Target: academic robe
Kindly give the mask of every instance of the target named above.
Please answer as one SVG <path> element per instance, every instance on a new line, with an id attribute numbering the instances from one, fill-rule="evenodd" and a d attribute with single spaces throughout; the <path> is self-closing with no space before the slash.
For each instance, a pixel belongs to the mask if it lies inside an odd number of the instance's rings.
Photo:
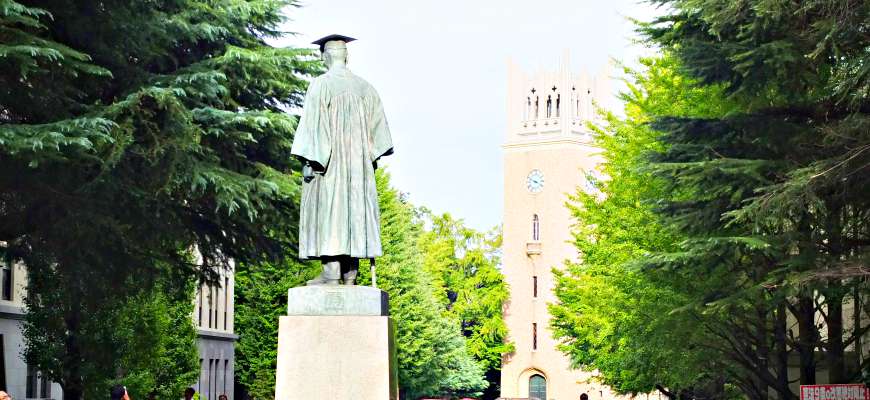
<path id="1" fill-rule="evenodd" d="M 376 162 L 380 157 L 391 154 L 393 150 L 392 140 L 379 96 L 371 85 L 348 70 L 330 71 L 314 79 L 306 94 L 302 116 L 294 138 L 292 154 L 310 162 L 315 170 L 314 180 L 303 184 L 299 239 L 299 257 L 305 259 L 344 255 L 356 258 L 372 258 L 382 255 L 379 224 L 380 216 L 374 173 Z"/>

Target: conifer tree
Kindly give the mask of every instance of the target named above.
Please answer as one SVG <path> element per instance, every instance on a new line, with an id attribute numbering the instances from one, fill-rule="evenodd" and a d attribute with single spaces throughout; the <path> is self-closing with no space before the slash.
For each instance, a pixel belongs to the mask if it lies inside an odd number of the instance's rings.
<path id="1" fill-rule="evenodd" d="M 389 175 L 379 170 L 376 177 L 381 213 L 381 232 L 384 255 L 377 259 L 376 268 L 377 286 L 389 294 L 391 315 L 396 323 L 396 343 L 398 358 L 400 393 L 403 399 L 414 399 L 424 396 L 457 395 L 475 395 L 487 386 L 482 369 L 468 353 L 459 323 L 445 315 L 436 295 L 431 276 L 424 269 L 423 256 L 417 242 L 422 228 L 414 219 L 414 207 L 389 185 Z M 368 267 L 362 265 L 360 284 L 370 284 L 371 278 Z"/>
<path id="2" fill-rule="evenodd" d="M 102 393 L 93 379 L 101 349 L 116 344 L 111 337 L 98 338 L 98 318 L 122 309 L 126 300 L 145 294 L 159 281 L 183 283 L 192 277 L 208 280 L 231 259 L 246 262 L 283 258 L 285 248 L 294 246 L 290 236 L 298 209 L 292 195 L 298 187 L 287 173 L 299 167 L 289 153 L 296 119 L 282 110 L 299 105 L 307 76 L 320 67 L 304 50 L 271 48 L 264 40 L 278 35 L 284 7 L 294 5 L 294 1 L 224 0 L 206 2 L 183 0 L 85 2 L 0 0 L 0 219 L 0 252 L 27 267 L 31 280 L 28 288 L 27 355 L 45 377 L 62 384 L 64 400 L 79 400 L 86 389 Z"/>
<path id="3" fill-rule="evenodd" d="M 671 12 L 641 29 L 649 40 L 676 55 L 685 73 L 701 85 L 724 85 L 728 98 L 739 105 L 731 113 L 704 118 L 659 115 L 653 125 L 662 133 L 663 151 L 653 157 L 655 173 L 664 180 L 670 197 L 662 200 L 660 211 L 666 222 L 688 237 L 677 252 L 659 254 L 648 263 L 653 268 L 703 269 L 710 275 L 731 274 L 733 285 L 724 280 L 718 290 L 709 292 L 707 302 L 724 305 L 752 303 L 758 306 L 732 309 L 757 313 L 756 334 L 746 342 L 744 361 L 758 373 L 752 387 L 760 398 L 770 386 L 784 398 L 795 397 L 788 389 L 788 357 L 795 352 L 800 362 L 799 381 L 803 384 L 815 384 L 821 351 L 830 384 L 857 380 L 869 366 L 863 357 L 849 363 L 845 353 L 847 344 L 860 343 L 866 330 L 864 306 L 852 307 L 852 315 L 845 315 L 845 304 L 862 304 L 867 292 L 866 278 L 870 246 L 870 143 L 868 104 L 870 77 L 868 47 L 870 43 L 864 29 L 870 13 L 868 2 L 803 1 L 799 2 L 739 2 L 662 0 Z M 788 312 L 798 321 L 795 339 L 787 335 Z M 848 330 L 846 319 L 855 321 Z M 779 372 L 769 377 L 768 369 Z"/>

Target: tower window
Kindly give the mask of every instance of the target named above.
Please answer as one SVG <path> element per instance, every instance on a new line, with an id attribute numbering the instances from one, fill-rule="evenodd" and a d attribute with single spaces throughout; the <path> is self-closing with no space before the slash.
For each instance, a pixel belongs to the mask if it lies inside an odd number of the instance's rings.
<path id="1" fill-rule="evenodd" d="M 535 241 L 539 241 L 540 239 L 540 225 L 539 216 L 536 214 L 534 214 L 532 220 L 532 240 Z"/>
<path id="2" fill-rule="evenodd" d="M 538 278 L 537 276 L 533 276 L 533 297 L 536 298 L 538 297 Z"/>
<path id="3" fill-rule="evenodd" d="M 538 374 L 530 376 L 529 383 L 529 398 L 539 400 L 546 400 L 546 379 L 542 376 Z"/>
<path id="4" fill-rule="evenodd" d="M 532 323 L 532 350 L 537 350 L 537 323 Z"/>

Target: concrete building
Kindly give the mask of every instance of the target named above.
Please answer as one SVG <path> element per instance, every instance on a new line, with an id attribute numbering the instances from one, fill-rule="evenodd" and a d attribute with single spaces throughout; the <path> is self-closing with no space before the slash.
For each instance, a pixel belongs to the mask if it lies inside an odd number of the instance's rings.
<path id="1" fill-rule="evenodd" d="M 24 349 L 24 343 L 22 331 L 24 314 L 23 301 L 26 284 L 26 271 L 21 265 L 11 265 L 0 260 L 0 390 L 7 391 L 15 400 L 26 399 L 61 399 L 62 391 L 59 385 L 42 378 L 38 371 L 25 363 L 21 356 Z"/>
<path id="2" fill-rule="evenodd" d="M 615 398 L 608 388 L 590 379 L 594 372 L 572 370 L 566 357 L 556 349 L 557 343 L 551 334 L 547 304 L 555 301 L 552 268 L 563 266 L 565 260 L 577 260 L 577 249 L 570 243 L 572 219 L 565 203 L 576 187 L 588 187 L 587 174 L 596 174 L 596 167 L 600 161 L 598 150 L 590 145 L 591 133 L 584 124 L 596 118 L 593 103 L 606 105 L 611 97 L 608 70 L 595 75 L 571 71 L 567 51 L 556 70 L 527 74 L 509 61 L 507 102 L 508 128 L 504 149 L 504 218 L 503 271 L 511 291 L 504 313 L 510 340 L 516 345 L 516 351 L 503 358 L 501 382 L 501 397 L 510 399 L 577 400 L 583 392 L 592 400 Z"/>
<path id="3" fill-rule="evenodd" d="M 198 382 L 193 386 L 200 395 L 200 400 L 217 400 L 221 394 L 226 394 L 229 400 L 234 400 L 234 346 L 238 336 L 234 334 L 234 275 L 232 269 L 227 271 L 221 271 L 218 281 L 220 285 L 202 285 L 196 294 L 193 319 L 198 335 L 198 346 L 200 358 L 200 376 Z"/>
<path id="4" fill-rule="evenodd" d="M 191 386 L 199 392 L 201 400 L 217 400 L 220 394 L 226 394 L 230 400 L 234 398 L 234 345 L 238 337 L 233 332 L 234 310 L 234 273 L 231 269 L 220 273 L 220 286 L 203 285 L 198 291 L 192 316 L 198 335 L 198 345 L 200 357 L 200 376 L 197 382 L 191 382 Z M 23 305 L 26 285 L 26 271 L 21 265 L 9 265 L 0 260 L 0 390 L 7 391 L 15 400 L 36 399 L 62 399 L 62 391 L 59 384 L 44 380 L 36 369 L 28 366 L 21 356 L 24 346 L 22 324 L 25 312 Z"/>

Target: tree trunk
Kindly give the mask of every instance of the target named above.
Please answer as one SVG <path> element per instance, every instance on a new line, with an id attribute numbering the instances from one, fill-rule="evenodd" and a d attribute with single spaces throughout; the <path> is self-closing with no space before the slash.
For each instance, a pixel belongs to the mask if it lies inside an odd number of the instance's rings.
<path id="1" fill-rule="evenodd" d="M 815 313 L 815 308 L 812 290 L 807 293 L 802 293 L 798 295 L 797 315 L 795 316 L 798 321 L 799 334 L 798 343 L 798 349 L 800 361 L 800 384 L 805 385 L 811 385 L 816 384 L 816 377 L 815 352 L 817 333 L 814 321 Z"/>
<path id="2" fill-rule="evenodd" d="M 829 372 L 829 383 L 833 384 L 848 383 L 846 375 L 843 336 L 843 297 L 838 293 L 839 287 L 839 283 L 832 283 L 828 285 L 830 290 L 826 299 L 827 309 L 827 322 L 828 342 L 827 361 Z"/>
<path id="3" fill-rule="evenodd" d="M 82 357 L 79 339 L 81 316 L 81 296 L 73 295 L 69 300 L 69 308 L 64 319 L 66 330 L 66 338 L 65 342 L 66 354 L 62 361 L 63 371 L 63 376 L 61 384 L 63 389 L 63 400 L 82 400 L 84 387 L 81 371 Z M 75 285 L 78 283 L 73 281 L 70 285 Z M 71 290 L 70 293 L 75 293 L 77 290 Z"/>
<path id="4" fill-rule="evenodd" d="M 661 385 L 656 383 L 655 387 L 659 392 L 663 394 L 670 400 L 676 400 L 677 395 L 674 393 L 668 390 Z"/>
<path id="5" fill-rule="evenodd" d="M 796 397 L 789 387 L 788 359 L 787 338 L 787 321 L 786 306 L 783 302 L 777 305 L 774 323 L 774 350 L 775 354 L 774 359 L 776 371 L 777 386 L 776 389 L 779 394 L 779 398 L 783 400 L 791 400 Z"/>
<path id="6" fill-rule="evenodd" d="M 854 372 L 856 373 L 860 373 L 861 365 L 863 360 L 862 333 L 862 326 L 861 321 L 862 305 L 860 293 L 861 285 L 855 285 L 853 291 L 853 327 L 854 325 L 853 334 L 855 336 L 854 345 L 856 357 L 856 362 Z M 859 278 L 859 282 L 863 283 L 863 278 Z"/>
<path id="7" fill-rule="evenodd" d="M 757 328 L 755 334 L 757 360 L 757 371 L 755 374 L 755 380 L 760 399 L 764 400 L 768 398 L 768 385 L 766 380 L 761 376 L 769 371 L 769 366 L 770 348 L 768 342 L 768 313 L 766 307 L 766 303 L 762 297 L 756 306 Z"/>

